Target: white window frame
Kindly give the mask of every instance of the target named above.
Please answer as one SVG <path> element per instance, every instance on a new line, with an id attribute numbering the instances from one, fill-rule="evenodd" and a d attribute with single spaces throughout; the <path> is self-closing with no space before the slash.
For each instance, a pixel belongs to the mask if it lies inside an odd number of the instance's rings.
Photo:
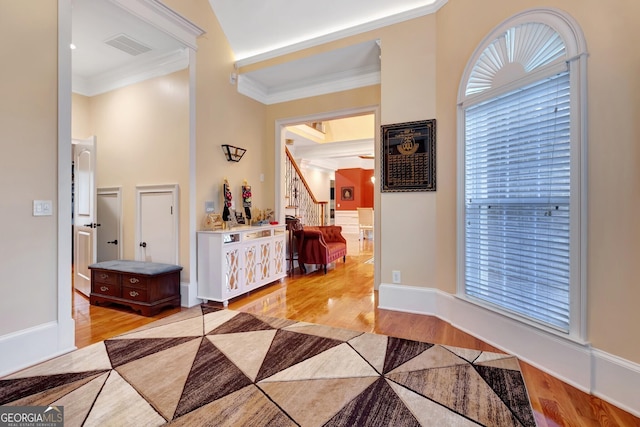
<path id="1" fill-rule="evenodd" d="M 586 313 L 587 305 L 587 276 L 586 271 L 587 237 L 587 83 L 587 50 L 584 36 L 578 24 L 565 12 L 550 8 L 526 10 L 508 19 L 494 29 L 478 46 L 469 60 L 461 80 L 458 93 L 457 134 L 458 149 L 457 227 L 457 297 L 499 313 L 539 329 L 582 343 L 586 343 L 587 329 Z M 568 67 L 570 74 L 571 141 L 570 146 L 571 153 L 570 236 L 570 288 L 569 329 L 566 333 L 467 296 L 465 290 L 465 112 L 468 107 L 522 87 L 558 72 Z M 467 95 L 467 84 L 475 66 L 485 49 L 512 27 L 532 22 L 545 24 L 555 30 L 565 43 L 565 56 L 549 64 L 526 73 L 504 79 L 485 90 Z"/>

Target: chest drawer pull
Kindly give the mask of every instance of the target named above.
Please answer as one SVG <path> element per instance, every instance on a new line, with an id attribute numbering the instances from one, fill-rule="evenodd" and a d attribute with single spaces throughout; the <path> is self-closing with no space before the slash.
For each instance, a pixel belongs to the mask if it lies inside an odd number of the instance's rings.
<path id="1" fill-rule="evenodd" d="M 109 275 L 105 273 L 101 273 L 100 278 L 103 280 L 105 280 L 109 278 Z"/>
<path id="2" fill-rule="evenodd" d="M 131 278 L 129 279 L 130 283 L 132 283 L 133 284 L 141 282 L 140 281 L 140 280 L 136 278 Z"/>
<path id="3" fill-rule="evenodd" d="M 129 294 L 131 297 L 135 297 L 139 295 L 139 293 L 135 291 L 130 291 Z"/>
<path id="4" fill-rule="evenodd" d="M 110 289 L 106 286 L 101 286 L 100 289 L 102 292 L 105 292 L 109 290 Z"/>

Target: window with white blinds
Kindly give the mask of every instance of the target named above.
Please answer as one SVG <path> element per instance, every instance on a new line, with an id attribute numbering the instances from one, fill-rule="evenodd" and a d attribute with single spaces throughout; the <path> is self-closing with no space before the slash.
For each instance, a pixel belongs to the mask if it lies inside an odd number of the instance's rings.
<path id="1" fill-rule="evenodd" d="M 566 71 L 464 109 L 465 146 L 464 163 L 465 236 L 464 271 L 466 295 L 564 331 L 569 331 L 570 313 L 570 192 L 571 173 L 570 129 L 571 125 L 570 74 Z"/>
<path id="2" fill-rule="evenodd" d="M 521 12 L 502 22 L 484 38 L 469 59 L 458 89 L 458 162 L 457 273 L 458 295 L 467 301 L 526 325 L 584 343 L 586 335 L 586 213 L 586 160 L 587 132 L 586 123 L 587 51 L 583 33 L 575 20 L 563 11 L 550 8 L 537 8 Z M 484 310 L 474 311 L 477 320 L 486 319 Z"/>

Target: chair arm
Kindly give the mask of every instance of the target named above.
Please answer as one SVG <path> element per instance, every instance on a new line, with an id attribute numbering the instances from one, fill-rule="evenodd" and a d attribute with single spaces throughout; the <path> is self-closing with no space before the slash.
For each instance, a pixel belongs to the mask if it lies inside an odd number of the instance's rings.
<path id="1" fill-rule="evenodd" d="M 322 236 L 322 233 L 316 229 L 304 228 L 293 232 L 297 240 L 297 248 L 299 254 L 305 251 L 305 247 L 309 245 L 314 241 L 322 241 L 318 243 L 323 247 L 327 247 Z"/>
<path id="2" fill-rule="evenodd" d="M 325 237 L 321 230 L 315 229 L 304 229 L 303 245 L 304 241 L 308 241 L 310 245 L 312 241 L 317 241 L 319 245 L 323 247 L 324 249 L 328 250 L 328 247 L 326 243 Z"/>
<path id="3" fill-rule="evenodd" d="M 304 229 L 302 232 L 302 238 L 299 244 L 298 259 L 300 263 L 313 264 L 326 264 L 329 256 L 329 249 L 324 239 L 321 231 L 317 229 Z"/>

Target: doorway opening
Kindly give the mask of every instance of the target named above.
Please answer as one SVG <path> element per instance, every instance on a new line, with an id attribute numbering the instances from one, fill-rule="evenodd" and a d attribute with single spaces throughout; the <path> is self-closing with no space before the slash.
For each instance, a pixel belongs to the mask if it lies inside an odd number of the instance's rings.
<path id="1" fill-rule="evenodd" d="M 375 246 L 373 238 L 360 239 L 357 212 L 358 203 L 374 208 L 374 218 L 379 215 L 374 206 L 379 205 L 380 193 L 375 183 L 380 181 L 374 178 L 379 175 L 379 138 L 379 106 L 372 106 L 277 120 L 275 125 L 276 183 L 276 212 L 281 221 L 290 214 L 287 210 L 288 201 L 286 200 L 287 190 L 285 180 L 286 151 L 289 150 L 296 162 L 304 163 L 301 168 L 304 176 L 308 170 L 312 180 L 321 175 L 322 184 L 316 186 L 327 193 L 317 198 L 329 202 L 329 208 L 326 213 L 326 223 L 331 223 L 331 213 L 333 207 L 333 223 L 343 227 L 343 234 L 348 243 L 348 255 L 369 251 L 371 255 L 367 260 L 374 265 L 374 288 L 378 289 L 379 277 L 379 266 L 374 262 L 379 255 L 379 244 Z M 362 120 L 369 116 L 370 123 L 368 137 L 356 137 L 349 139 L 335 138 L 332 134 L 330 141 L 317 142 L 319 132 L 332 133 L 322 124 L 334 121 Z M 358 188 L 348 200 L 341 200 L 341 187 L 350 187 L 341 183 L 340 178 L 341 165 L 345 165 L 344 170 L 354 169 L 356 173 L 366 177 L 366 179 L 354 178 L 359 181 L 351 186 Z M 370 199 L 363 199 L 361 190 L 365 189 L 371 193 Z M 370 237 L 379 236 L 376 230 L 378 222 L 374 220 L 374 229 Z M 311 128 L 306 137 L 302 128 Z M 368 164 L 371 170 L 366 173 Z M 334 205 L 330 206 L 333 199 Z"/>

